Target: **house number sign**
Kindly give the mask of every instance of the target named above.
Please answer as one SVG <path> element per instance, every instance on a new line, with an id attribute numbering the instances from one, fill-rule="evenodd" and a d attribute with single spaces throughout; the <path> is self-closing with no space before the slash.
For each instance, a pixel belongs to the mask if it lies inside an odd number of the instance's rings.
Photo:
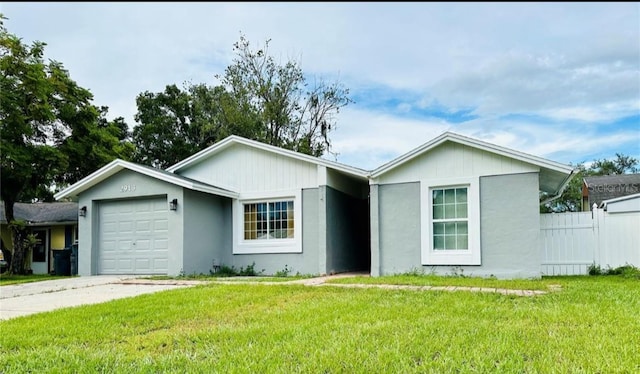
<path id="1" fill-rule="evenodd" d="M 132 192 L 136 191 L 136 185 L 130 184 L 123 184 L 125 185 L 121 185 L 120 190 L 123 193 L 128 192 Z"/>

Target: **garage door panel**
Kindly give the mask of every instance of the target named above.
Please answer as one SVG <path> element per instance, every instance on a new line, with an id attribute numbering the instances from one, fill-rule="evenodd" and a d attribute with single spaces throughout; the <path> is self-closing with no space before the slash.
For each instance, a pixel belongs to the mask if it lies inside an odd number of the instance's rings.
<path id="1" fill-rule="evenodd" d="M 153 211 L 156 212 L 166 212 L 167 208 L 167 201 L 165 200 L 162 201 L 158 200 L 154 200 L 152 203 Z"/>
<path id="2" fill-rule="evenodd" d="M 133 271 L 133 261 L 132 259 L 128 259 L 118 258 L 117 261 L 116 260 L 118 270 L 125 270 Z"/>
<path id="3" fill-rule="evenodd" d="M 102 245 L 102 249 L 105 253 L 107 252 L 111 252 L 115 251 L 116 247 L 116 241 L 114 240 L 103 240 Z"/>
<path id="4" fill-rule="evenodd" d="M 117 222 L 104 222 L 103 220 L 102 225 L 102 229 L 105 234 L 110 234 L 116 232 L 117 232 Z"/>
<path id="5" fill-rule="evenodd" d="M 150 234 L 152 230 L 151 220 L 140 220 L 136 222 L 136 233 L 141 234 Z"/>
<path id="6" fill-rule="evenodd" d="M 155 219 L 153 225 L 154 230 L 157 231 L 168 231 L 168 220 L 166 219 Z"/>
<path id="7" fill-rule="evenodd" d="M 149 239 L 138 239 L 136 242 L 136 251 L 150 251 L 151 249 L 151 240 Z"/>
<path id="8" fill-rule="evenodd" d="M 168 250 L 168 240 L 166 239 L 155 238 L 157 239 L 153 239 L 153 248 L 157 249 L 156 250 L 156 251 L 163 250 Z"/>
<path id="9" fill-rule="evenodd" d="M 101 204 L 99 219 L 100 240 L 99 247 L 99 266 L 98 273 L 103 274 L 166 274 L 168 270 L 168 206 L 165 198 L 152 198 L 154 199 L 113 201 Z"/>
<path id="10" fill-rule="evenodd" d="M 152 269 L 151 265 L 152 261 L 149 259 L 143 258 L 138 258 L 135 263 L 136 265 L 136 269 L 140 271 L 146 270 L 147 271 L 151 271 Z"/>
<path id="11" fill-rule="evenodd" d="M 161 268 L 168 269 L 168 260 L 164 258 L 159 258 L 154 260 L 154 268 Z"/>
<path id="12" fill-rule="evenodd" d="M 118 224 L 118 233 L 119 235 L 126 234 L 130 234 L 134 232 L 134 222 L 130 220 L 121 220 Z"/>

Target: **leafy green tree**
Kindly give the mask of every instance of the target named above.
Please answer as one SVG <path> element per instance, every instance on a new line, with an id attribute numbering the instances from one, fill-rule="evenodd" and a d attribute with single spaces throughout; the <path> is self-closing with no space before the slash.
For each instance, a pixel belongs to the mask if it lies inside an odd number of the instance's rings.
<path id="1" fill-rule="evenodd" d="M 201 84 L 187 86 L 183 91 L 175 85 L 168 85 L 163 92 L 158 93 L 146 92 L 139 94 L 136 100 L 138 109 L 135 119 L 139 124 L 133 129 L 133 140 L 136 148 L 133 159 L 138 162 L 161 168 L 165 168 L 183 159 L 212 144 L 227 134 L 227 128 L 222 111 L 226 93 L 222 87 L 211 87 Z"/>
<path id="2" fill-rule="evenodd" d="M 616 152 L 616 158 L 611 160 L 603 159 L 594 161 L 589 168 L 590 175 L 595 176 L 624 174 L 627 173 L 638 173 L 638 160 L 630 156 L 627 156 Z"/>
<path id="3" fill-rule="evenodd" d="M 572 212 L 581 211 L 583 178 L 591 176 L 616 175 L 630 173 L 637 173 L 639 161 L 633 157 L 618 153 L 616 153 L 616 158 L 612 159 L 604 159 L 594 160 L 589 167 L 585 167 L 584 162 L 580 163 L 575 166 L 575 174 L 560 197 L 550 203 L 541 205 L 540 209 L 541 213 L 560 212 Z M 547 199 L 547 196 L 542 197 Z"/>
<path id="4" fill-rule="evenodd" d="M 234 44 L 234 50 L 236 57 L 231 65 L 227 67 L 223 76 L 217 76 L 230 94 L 235 106 L 259 121 L 260 128 L 254 130 L 252 138 L 273 145 L 320 157 L 326 151 L 330 151 L 329 133 L 336 128 L 336 116 L 342 108 L 353 101 L 349 98 L 349 90 L 337 82 L 329 83 L 317 79 L 310 87 L 300 66 L 295 61 L 288 61 L 284 65 L 276 63 L 273 57 L 268 54 L 269 39 L 265 43 L 264 48 L 252 50 L 249 41 L 242 35 L 239 41 Z"/>
<path id="5" fill-rule="evenodd" d="M 116 158 L 127 160 L 131 159 L 134 151 L 134 147 L 131 141 L 131 133 L 127 124 L 122 117 L 118 117 L 111 121 L 107 120 L 108 108 L 103 106 L 99 109 L 92 105 L 88 105 L 78 109 L 74 114 L 72 110 L 68 118 L 60 119 L 72 133 L 57 143 L 57 149 L 63 154 L 65 166 L 54 178 L 56 185 L 65 186 L 73 183 L 85 177 Z"/>
<path id="6" fill-rule="evenodd" d="M 75 83 L 61 63 L 54 61 L 44 62 L 43 55 L 45 43 L 37 41 L 29 45 L 24 44 L 20 38 L 8 32 L 3 22 L 6 18 L 0 14 L 0 166 L 2 170 L 0 195 L 5 204 L 5 215 L 12 235 L 13 251 L 10 272 L 25 273 L 25 257 L 28 252 L 28 234 L 24 226 L 15 220 L 14 207 L 16 202 L 29 202 L 35 199 L 48 201 L 52 198 L 52 185 L 61 186 L 75 181 L 89 170 L 93 171 L 113 159 L 117 152 L 108 155 L 109 147 L 120 140 L 110 132 L 122 134 L 121 123 L 108 123 L 101 128 L 99 123 L 100 111 L 91 104 L 92 94 Z M 130 147 L 120 144 L 123 149 L 122 155 Z"/>
<path id="7" fill-rule="evenodd" d="M 175 85 L 168 85 L 162 93 L 143 92 L 137 98 L 138 111 L 135 117 L 137 124 L 133 132 L 133 140 L 136 146 L 135 161 L 161 168 L 165 168 L 199 151 L 229 135 L 233 134 L 304 153 L 319 156 L 330 149 L 329 133 L 335 128 L 336 116 L 340 109 L 351 102 L 347 90 L 337 83 L 327 84 L 320 81 L 310 88 L 298 63 L 290 61 L 281 66 L 267 52 L 268 40 L 264 49 L 253 51 L 243 36 L 234 45 L 235 59 L 222 75 L 215 75 L 223 84 L 216 86 L 201 84 L 188 84 L 181 90 Z"/>

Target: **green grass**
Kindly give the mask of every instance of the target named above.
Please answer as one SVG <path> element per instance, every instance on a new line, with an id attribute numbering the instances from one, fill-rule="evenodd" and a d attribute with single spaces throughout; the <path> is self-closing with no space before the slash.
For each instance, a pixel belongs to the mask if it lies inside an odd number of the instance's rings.
<path id="1" fill-rule="evenodd" d="M 2 274 L 0 277 L 0 286 L 16 284 L 28 283 L 49 280 L 69 278 L 70 277 L 59 276 L 55 276 L 43 274 L 33 275 L 8 275 Z"/>
<path id="2" fill-rule="evenodd" d="M 111 373 L 204 372 L 237 373 L 410 373 L 414 372 L 587 373 L 635 373 L 640 371 L 640 284 L 638 280 L 615 276 L 550 279 L 553 283 L 562 285 L 562 291 L 534 297 L 519 297 L 488 293 L 359 289 L 324 287 L 209 284 L 113 301 L 108 303 L 62 310 L 0 322 L 0 373 L 40 372 Z"/>
<path id="3" fill-rule="evenodd" d="M 286 282 L 304 279 L 312 278 L 312 276 L 289 276 L 285 277 L 265 276 L 251 276 L 247 277 L 240 276 L 236 277 L 223 277 L 211 278 L 215 281 L 230 282 Z"/>
<path id="4" fill-rule="evenodd" d="M 404 285 L 427 286 L 454 286 L 477 287 L 532 290 L 549 290 L 551 285 L 558 285 L 560 280 L 564 277 L 545 277 L 536 280 L 530 279 L 501 280 L 493 278 L 470 277 L 448 276 L 424 275 L 396 275 L 376 277 L 362 276 L 347 278 L 339 278 L 328 281 L 330 283 L 350 284 L 354 283 L 361 284 L 385 284 Z"/>
<path id="5" fill-rule="evenodd" d="M 285 282 L 303 279 L 311 278 L 314 276 L 306 275 L 308 276 L 299 275 L 283 277 L 269 276 L 214 276 L 201 274 L 199 275 L 171 276 L 162 275 L 145 277 L 144 279 L 157 280 L 193 280 L 210 281 L 214 282 L 218 281 L 227 282 Z"/>

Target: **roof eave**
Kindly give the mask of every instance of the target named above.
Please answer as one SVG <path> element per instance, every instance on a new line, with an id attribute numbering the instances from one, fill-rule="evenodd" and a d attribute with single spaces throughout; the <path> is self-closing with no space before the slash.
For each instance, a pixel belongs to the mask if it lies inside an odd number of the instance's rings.
<path id="1" fill-rule="evenodd" d="M 640 193 L 636 193 L 636 194 L 627 195 L 609 199 L 601 201 L 601 206 L 606 206 L 607 204 L 614 203 L 627 200 L 638 198 L 640 197 Z"/>
<path id="2" fill-rule="evenodd" d="M 54 197 L 57 200 L 68 197 L 75 197 L 79 193 L 95 185 L 100 181 L 105 179 L 123 169 L 121 165 L 124 160 L 116 159 L 98 170 L 70 186 L 55 194 Z"/>

